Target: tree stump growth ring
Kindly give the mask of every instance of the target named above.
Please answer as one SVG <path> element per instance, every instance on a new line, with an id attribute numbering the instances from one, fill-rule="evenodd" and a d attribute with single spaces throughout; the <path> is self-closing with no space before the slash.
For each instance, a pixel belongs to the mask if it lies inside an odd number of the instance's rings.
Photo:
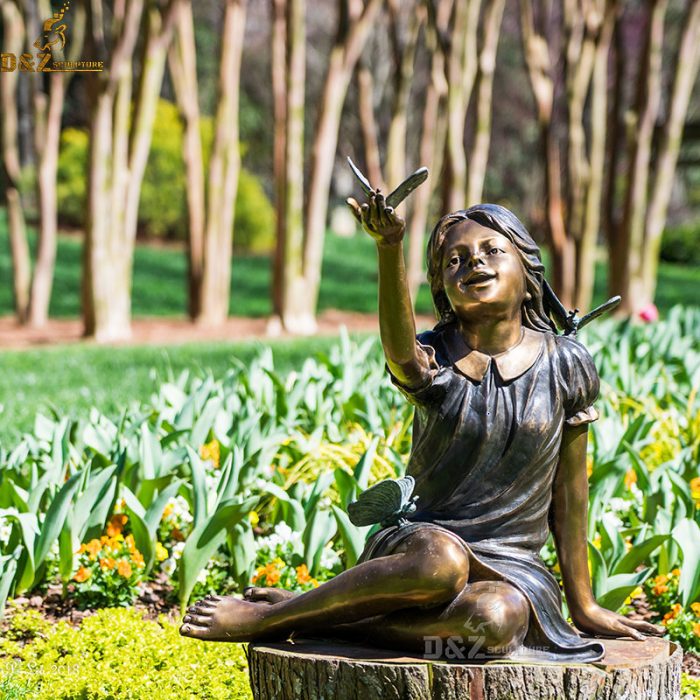
<path id="1" fill-rule="evenodd" d="M 316 640 L 301 640 L 294 643 L 256 643 L 249 646 L 249 665 L 251 686 L 255 700 L 492 700 L 675 700 L 679 698 L 682 654 L 680 647 L 665 640 L 649 638 L 642 642 L 619 640 L 605 640 L 606 656 L 599 662 L 590 664 L 499 662 L 475 663 L 426 660 L 419 656 L 407 656 L 402 653 Z"/>

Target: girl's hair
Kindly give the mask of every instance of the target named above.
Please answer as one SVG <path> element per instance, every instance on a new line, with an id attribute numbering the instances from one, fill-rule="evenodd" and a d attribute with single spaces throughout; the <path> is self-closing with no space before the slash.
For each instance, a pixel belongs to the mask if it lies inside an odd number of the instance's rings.
<path id="1" fill-rule="evenodd" d="M 544 271 L 539 248 L 519 219 L 507 209 L 499 205 L 491 204 L 480 204 L 465 210 L 460 210 L 442 217 L 437 223 L 430 236 L 427 247 L 427 261 L 428 279 L 435 309 L 439 319 L 436 328 L 455 321 L 456 318 L 443 287 L 442 276 L 442 260 L 444 240 L 450 228 L 461 221 L 469 220 L 474 221 L 505 236 L 514 247 L 521 261 L 525 275 L 527 292 L 531 295 L 531 299 L 524 301 L 522 308 L 522 324 L 534 330 L 556 332 L 556 328 L 545 309 L 544 302 Z"/>

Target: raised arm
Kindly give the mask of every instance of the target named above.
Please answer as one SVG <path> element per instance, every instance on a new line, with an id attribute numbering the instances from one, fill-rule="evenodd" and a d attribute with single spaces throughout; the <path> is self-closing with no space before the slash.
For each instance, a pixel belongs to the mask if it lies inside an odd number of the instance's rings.
<path id="1" fill-rule="evenodd" d="M 380 192 L 370 197 L 369 202 L 360 206 L 354 199 L 347 200 L 357 219 L 377 244 L 379 273 L 379 317 L 381 341 L 389 368 L 400 383 L 409 388 L 419 386 L 425 383 L 429 374 L 429 365 L 426 353 L 420 349 L 415 340 L 416 330 L 409 290 L 402 246 L 406 223 L 394 212 L 393 208 L 386 206 L 384 197 Z"/>
<path id="2" fill-rule="evenodd" d="M 576 426 L 565 426 L 560 451 L 560 459 L 554 483 L 552 507 L 552 526 L 564 588 L 571 618 L 579 629 L 590 634 L 605 636 L 628 636 L 638 639 L 644 639 L 641 633 L 657 635 L 664 632 L 647 622 L 634 621 L 603 608 L 597 604 L 592 592 L 588 567 L 587 532 L 588 482 L 586 467 L 586 453 L 588 424 Z"/>

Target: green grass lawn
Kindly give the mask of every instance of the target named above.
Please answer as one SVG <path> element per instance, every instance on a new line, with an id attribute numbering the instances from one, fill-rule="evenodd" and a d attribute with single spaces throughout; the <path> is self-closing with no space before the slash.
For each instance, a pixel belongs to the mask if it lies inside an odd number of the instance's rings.
<path id="1" fill-rule="evenodd" d="M 233 357 L 246 363 L 263 348 L 263 343 L 245 342 L 192 343 L 167 347 L 143 346 L 108 348 L 91 345 L 67 345 L 60 347 L 4 352 L 0 355 L 0 445 L 9 449 L 22 432 L 32 430 L 36 412 L 49 412 L 53 407 L 61 415 L 86 416 L 93 405 L 108 416 L 116 417 L 132 403 L 147 400 L 160 383 L 186 369 L 200 374 L 209 371 L 219 377 L 231 366 Z M 276 368 L 284 372 L 300 366 L 306 358 L 318 352 L 324 352 L 338 340 L 334 338 L 315 338 L 286 341 L 272 341 L 264 344 L 272 349 Z"/>
<path id="2" fill-rule="evenodd" d="M 326 240 L 318 310 L 335 309 L 373 313 L 377 307 L 377 265 L 374 244 L 368 236 L 358 235 L 350 239 L 329 235 Z M 133 315 L 138 316 L 184 316 L 186 307 L 186 262 L 184 252 L 169 248 L 138 245 L 135 254 L 132 301 Z M 270 296 L 271 260 L 266 257 L 251 257 L 233 256 L 231 288 L 231 315 L 259 317 L 269 315 L 271 308 Z M 60 237 L 59 242 L 55 280 L 50 312 L 53 317 L 78 317 L 80 313 L 81 243 L 77 238 Z M 700 270 L 691 266 L 662 264 L 660 268 L 657 303 L 662 312 L 677 303 L 697 303 L 697 294 L 700 283 Z M 4 210 L 0 210 L 0 278 L 5 282 L 0 287 L 0 315 L 12 313 L 11 267 L 7 239 Z M 596 272 L 595 303 L 603 302 L 606 292 L 606 267 L 599 263 Z M 432 307 L 427 285 L 422 285 L 416 307 L 421 313 L 431 313 Z"/>

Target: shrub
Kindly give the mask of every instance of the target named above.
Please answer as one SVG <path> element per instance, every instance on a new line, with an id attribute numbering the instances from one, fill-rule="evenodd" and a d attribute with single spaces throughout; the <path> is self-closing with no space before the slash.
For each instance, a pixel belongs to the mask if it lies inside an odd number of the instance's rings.
<path id="1" fill-rule="evenodd" d="M 87 617 L 77 629 L 62 621 L 49 627 L 35 611 L 12 616 L 7 636 L 0 638 L 0 698 L 30 698 L 34 700 L 63 700 L 107 698 L 179 700 L 192 697 L 214 700 L 251 698 L 243 646 L 236 644 L 207 644 L 180 636 L 176 625 L 161 616 L 158 622 L 143 620 L 137 611 L 124 609 L 108 609 Z"/>
<path id="2" fill-rule="evenodd" d="M 664 232 L 661 245 L 661 259 L 668 262 L 690 264 L 700 264 L 700 227 L 696 224 L 688 224 L 671 228 L 667 228 Z"/>
<path id="3" fill-rule="evenodd" d="M 187 227 L 186 186 L 182 150 L 183 131 L 176 106 L 161 99 L 158 105 L 150 152 L 141 190 L 138 219 L 140 229 L 151 236 L 169 236 L 185 239 Z M 86 131 L 70 128 L 62 131 L 57 178 L 58 211 L 63 222 L 76 226 L 83 226 L 87 188 L 88 136 Z M 244 252 L 263 253 L 271 251 L 274 240 L 274 215 L 272 207 L 258 179 L 243 168 L 240 175 L 235 211 L 234 236 L 236 248 Z M 205 162 L 208 158 L 212 138 L 212 119 L 204 117 L 201 128 Z"/>

